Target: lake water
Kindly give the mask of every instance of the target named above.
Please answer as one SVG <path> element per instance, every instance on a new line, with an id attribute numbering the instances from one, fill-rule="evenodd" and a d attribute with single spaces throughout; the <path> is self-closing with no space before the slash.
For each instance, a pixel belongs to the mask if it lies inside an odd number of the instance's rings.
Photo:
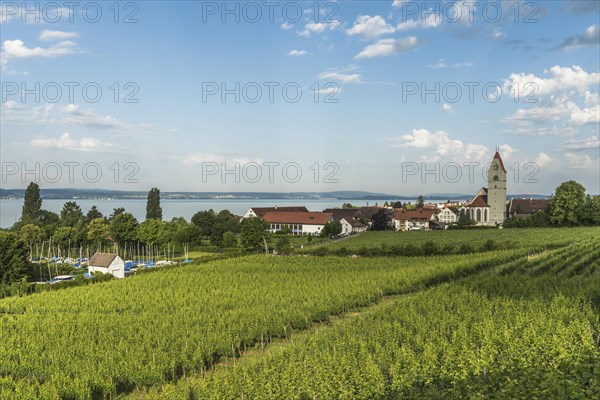
<path id="1" fill-rule="evenodd" d="M 327 208 L 341 207 L 344 202 L 349 202 L 353 205 L 362 206 L 379 204 L 383 205 L 387 199 L 379 200 L 360 201 L 352 200 L 295 200 L 279 199 L 273 200 L 217 199 L 172 200 L 164 199 L 160 201 L 163 211 L 163 219 L 169 220 L 175 217 L 183 217 L 188 221 L 198 211 L 212 209 L 217 212 L 226 209 L 237 215 L 243 215 L 251 207 L 298 206 L 305 206 L 311 211 L 321 211 Z M 65 202 L 70 201 L 76 201 L 85 215 L 94 204 L 105 215 L 110 215 L 114 208 L 123 207 L 140 221 L 146 218 L 146 199 L 138 199 L 124 200 L 120 199 L 51 200 L 43 200 L 42 208 L 59 214 Z M 0 200 L 0 228 L 6 228 L 11 226 L 20 218 L 24 199 L 14 199 Z"/>

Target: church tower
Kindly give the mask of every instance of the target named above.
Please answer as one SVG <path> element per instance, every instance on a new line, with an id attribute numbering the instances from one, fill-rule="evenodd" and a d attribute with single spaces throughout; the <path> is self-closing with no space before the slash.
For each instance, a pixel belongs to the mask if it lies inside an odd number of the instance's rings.
<path id="1" fill-rule="evenodd" d="M 507 191 L 506 187 L 507 177 L 507 172 L 497 148 L 488 172 L 488 179 L 487 202 L 490 208 L 490 214 L 489 225 L 493 226 L 504 223 L 506 217 L 506 209 Z"/>

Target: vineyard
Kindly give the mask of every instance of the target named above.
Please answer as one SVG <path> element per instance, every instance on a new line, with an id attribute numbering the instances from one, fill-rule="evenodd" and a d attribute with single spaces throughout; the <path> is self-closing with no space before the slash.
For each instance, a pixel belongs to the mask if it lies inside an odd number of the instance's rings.
<path id="1" fill-rule="evenodd" d="M 444 254 L 461 252 L 461 246 L 467 246 L 470 252 L 479 251 L 485 248 L 486 242 L 493 242 L 494 247 L 501 248 L 520 248 L 535 247 L 541 244 L 548 246 L 565 245 L 586 238 L 597 237 L 598 228 L 577 227 L 579 228 L 562 229 L 550 228 L 506 229 L 502 230 L 492 229 L 453 230 L 437 231 L 410 231 L 404 232 L 382 231 L 370 231 L 363 234 L 330 244 L 326 247 L 327 253 L 335 253 L 345 249 L 342 253 L 353 252 L 376 249 L 393 250 L 394 247 L 419 249 L 425 246 L 429 246 L 433 243 Z M 304 252 L 314 252 L 315 248 L 307 248 Z"/>
<path id="2" fill-rule="evenodd" d="M 322 257 L 304 256 L 266 257 L 261 255 L 228 259 L 161 270 L 130 279 L 0 300 L 0 399 L 100 399 L 124 396 L 162 399 L 295 398 L 299 399 L 470 398 L 595 398 L 600 392 L 600 229 L 518 230 L 522 244 L 511 250 L 492 250 L 461 255 L 401 257 Z M 480 244 L 493 237 L 486 231 L 478 231 Z M 454 232 L 460 242 L 473 232 Z M 438 234 L 441 242 L 450 240 L 445 231 Z M 504 241 L 505 231 L 493 231 Z"/>
<path id="3" fill-rule="evenodd" d="M 299 338 L 289 345 L 269 350 L 260 356 L 242 360 L 232 367 L 221 367 L 201 378 L 181 380 L 178 384 L 153 391 L 143 397 L 155 399 L 214 399 L 237 398 L 308 399 L 461 399 L 469 398 L 520 399 L 600 399 L 600 244 L 591 242 L 583 245 L 573 245 L 529 261 L 526 257 L 507 262 L 483 274 L 444 284 L 414 295 L 397 297 L 358 316 Z M 554 265 L 547 273 L 539 274 L 547 263 Z M 556 257 L 570 261 L 556 263 Z"/>

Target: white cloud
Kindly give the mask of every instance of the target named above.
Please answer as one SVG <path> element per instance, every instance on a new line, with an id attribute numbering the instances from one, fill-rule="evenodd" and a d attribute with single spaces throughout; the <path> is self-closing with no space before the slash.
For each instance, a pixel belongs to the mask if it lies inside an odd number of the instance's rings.
<path id="1" fill-rule="evenodd" d="M 447 64 L 444 58 L 443 58 L 439 60 L 437 64 L 433 65 L 429 65 L 426 67 L 431 68 L 438 69 L 451 68 L 455 69 L 462 68 L 466 68 L 471 67 L 475 65 L 474 63 L 468 61 L 466 62 L 458 62 L 454 64 Z"/>
<path id="2" fill-rule="evenodd" d="M 423 15 L 417 20 L 410 19 L 399 23 L 396 28 L 397 31 L 403 31 L 415 29 L 430 29 L 437 28 L 442 22 L 442 17 L 435 13 L 428 13 Z"/>
<path id="3" fill-rule="evenodd" d="M 382 39 L 375 43 L 364 48 L 359 54 L 354 57 L 356 59 L 371 58 L 395 55 L 415 49 L 419 42 L 417 38 L 412 36 L 400 39 Z"/>
<path id="4" fill-rule="evenodd" d="M 30 145 L 33 147 L 53 148 L 82 151 L 87 151 L 107 149 L 113 147 L 113 144 L 101 141 L 91 137 L 85 137 L 78 140 L 71 138 L 70 133 L 64 133 L 57 138 L 50 138 L 40 137 L 30 140 Z"/>
<path id="5" fill-rule="evenodd" d="M 134 135 L 152 135 L 157 134 L 152 125 L 146 124 L 134 124 L 128 123 L 108 115 L 103 115 L 98 113 L 92 109 L 82 109 L 76 104 L 61 105 L 48 103 L 34 107 L 8 107 L 5 102 L 0 111 L 0 116 L 3 123 L 21 125 L 33 125 L 31 124 L 43 125 L 73 127 L 80 127 L 96 129 L 115 134 Z"/>
<path id="6" fill-rule="evenodd" d="M 596 46 L 600 45 L 600 27 L 597 25 L 591 25 L 586 29 L 584 33 L 577 35 L 569 37 L 564 40 L 562 44 L 558 46 L 558 48 L 567 51 L 575 49 L 584 46 Z"/>
<path id="7" fill-rule="evenodd" d="M 492 36 L 493 39 L 497 40 L 505 38 L 508 35 L 500 29 L 498 28 L 493 31 Z"/>
<path id="8" fill-rule="evenodd" d="M 280 28 L 284 30 L 288 30 L 292 29 L 294 25 L 291 24 L 286 21 L 280 25 Z"/>
<path id="9" fill-rule="evenodd" d="M 569 67 L 562 67 L 557 65 L 548 70 L 543 71 L 547 75 L 551 76 L 547 78 L 539 77 L 533 74 L 517 73 L 511 74 L 508 79 L 504 80 L 504 91 L 512 94 L 514 98 L 532 92 L 525 90 L 525 85 L 530 84 L 531 89 L 536 89 L 535 95 L 545 95 L 565 93 L 574 90 L 580 93 L 584 93 L 590 86 L 600 84 L 600 73 L 596 72 L 588 73 L 580 67 L 576 65 Z"/>
<path id="10" fill-rule="evenodd" d="M 47 48 L 38 47 L 30 48 L 26 46 L 22 40 L 15 39 L 17 40 L 5 40 L 2 45 L 0 56 L 2 59 L 2 67 L 5 68 L 10 59 L 25 58 L 34 58 L 38 57 L 47 58 L 51 58 L 80 53 L 75 42 L 67 41 L 62 41 L 52 45 Z"/>
<path id="11" fill-rule="evenodd" d="M 62 40 L 71 39 L 79 37 L 79 33 L 75 32 L 58 31 L 52 30 L 45 30 L 40 33 L 39 39 L 43 41 L 47 41 Z"/>
<path id="12" fill-rule="evenodd" d="M 287 55 L 289 56 L 293 56 L 297 57 L 298 56 L 302 56 L 308 54 L 308 52 L 304 50 L 290 50 Z"/>
<path id="13" fill-rule="evenodd" d="M 374 16 L 362 15 L 358 16 L 352 28 L 346 30 L 347 36 L 362 35 L 368 38 L 372 39 L 382 35 L 392 33 L 395 31 L 393 27 L 386 22 L 384 18 L 378 15 Z"/>
<path id="14" fill-rule="evenodd" d="M 565 153 L 565 158 L 569 163 L 569 167 L 573 169 L 580 169 L 597 172 L 600 168 L 600 164 L 598 159 L 592 159 L 589 155 L 585 154 L 570 153 Z"/>
<path id="15" fill-rule="evenodd" d="M 549 156 L 545 153 L 541 151 L 535 159 L 534 162 L 538 167 L 547 167 L 552 165 L 555 161 Z"/>
<path id="16" fill-rule="evenodd" d="M 598 136 L 591 136 L 585 139 L 570 140 L 565 143 L 565 148 L 569 150 L 581 150 L 600 149 L 600 140 Z"/>
<path id="17" fill-rule="evenodd" d="M 402 7 L 403 3 L 404 3 L 410 0 L 393 0 L 392 7 L 398 8 L 396 7 Z"/>
<path id="18" fill-rule="evenodd" d="M 451 113 L 453 111 L 451 106 L 449 104 L 445 103 L 442 105 L 442 109 L 448 113 Z"/>
<path id="19" fill-rule="evenodd" d="M 304 30 L 298 33 L 300 36 L 309 37 L 312 35 L 317 35 L 322 33 L 328 30 L 335 30 L 339 25 L 339 21 L 333 21 L 331 22 L 322 22 L 324 23 L 316 22 L 311 22 L 305 25 Z"/>
<path id="20" fill-rule="evenodd" d="M 324 72 L 319 75 L 319 79 L 330 79 L 339 81 L 343 83 L 361 83 L 361 78 L 360 74 L 354 73 L 356 74 L 349 74 L 338 72 Z"/>
<path id="21" fill-rule="evenodd" d="M 504 145 L 499 146 L 503 159 L 510 159 L 519 151 L 515 148 L 514 148 L 507 144 L 502 144 Z"/>

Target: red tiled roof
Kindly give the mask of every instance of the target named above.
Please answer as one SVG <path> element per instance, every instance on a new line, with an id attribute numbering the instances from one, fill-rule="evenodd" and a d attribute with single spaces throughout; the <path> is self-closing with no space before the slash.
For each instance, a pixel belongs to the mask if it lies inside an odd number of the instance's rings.
<path id="1" fill-rule="evenodd" d="M 284 207 L 250 207 L 258 217 L 264 217 L 265 214 L 269 212 L 308 212 L 308 209 L 304 206 L 288 206 Z"/>
<path id="2" fill-rule="evenodd" d="M 332 213 L 310 212 L 268 212 L 263 217 L 264 220 L 270 223 L 287 224 L 321 225 L 325 224 L 333 218 Z"/>
<path id="3" fill-rule="evenodd" d="M 489 205 L 487 203 L 487 196 L 478 195 L 478 196 L 473 199 L 467 206 L 468 207 L 489 207 Z"/>
<path id="4" fill-rule="evenodd" d="M 431 219 L 435 211 L 431 209 L 418 209 L 412 210 L 396 209 L 394 215 L 394 219 L 399 220 L 409 220 L 414 218 L 419 219 L 423 218 L 429 220 Z"/>
<path id="5" fill-rule="evenodd" d="M 360 228 L 360 227 L 364 227 L 366 226 L 359 221 L 351 218 L 341 218 L 353 227 Z"/>
<path id="6" fill-rule="evenodd" d="M 494 159 L 498 159 L 500 166 L 503 172 L 505 173 L 507 172 L 503 164 L 502 158 L 501 157 L 499 153 L 500 152 L 496 152 L 493 158 Z"/>

